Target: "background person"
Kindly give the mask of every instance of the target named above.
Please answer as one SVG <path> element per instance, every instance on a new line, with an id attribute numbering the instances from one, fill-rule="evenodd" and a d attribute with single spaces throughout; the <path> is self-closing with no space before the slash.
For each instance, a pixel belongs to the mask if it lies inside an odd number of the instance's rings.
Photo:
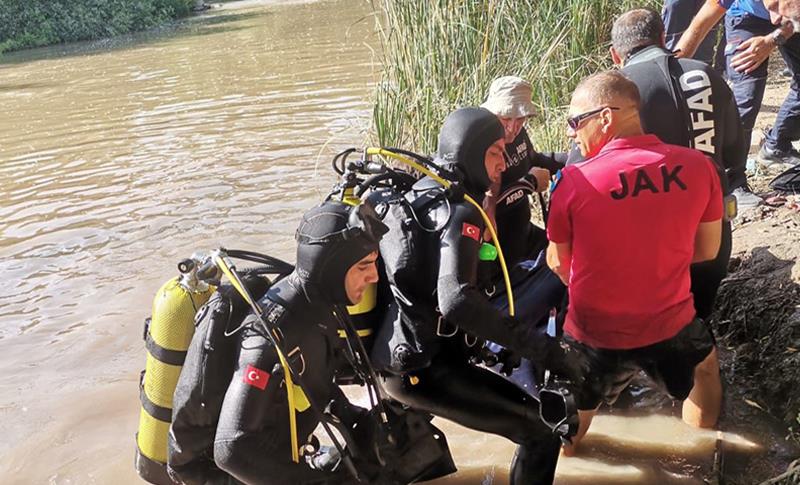
<path id="1" fill-rule="evenodd" d="M 722 171 L 723 192 L 735 194 L 739 207 L 752 207 L 760 203 L 760 199 L 748 190 L 745 172 L 747 149 L 735 101 L 728 85 L 717 72 L 701 61 L 685 58 L 677 59 L 664 46 L 664 29 L 658 14 L 648 9 L 634 9 L 619 16 L 614 23 L 611 32 L 612 46 L 610 50 L 613 62 L 622 68 L 621 72 L 638 87 L 641 102 L 640 117 L 644 132 L 654 134 L 663 142 L 698 149 L 711 158 Z M 705 319 L 711 315 L 717 291 L 722 280 L 726 276 L 732 245 L 730 221 L 724 221 L 721 249 L 713 261 L 691 265 L 692 292 L 698 316 Z"/>
<path id="2" fill-rule="evenodd" d="M 537 112 L 531 100 L 532 90 L 530 83 L 516 76 L 503 76 L 492 81 L 486 101 L 480 106 L 495 114 L 503 125 L 504 135 L 506 168 L 499 183 L 492 183 L 483 206 L 494 219 L 499 237 L 509 265 L 513 265 L 524 259 L 534 258 L 548 244 L 544 230 L 531 223 L 530 195 L 547 189 L 551 174 L 555 174 L 565 164 L 554 159 L 553 153 L 537 154 L 523 124 Z"/>
<path id="3" fill-rule="evenodd" d="M 551 198 L 548 262 L 568 285 L 569 303 L 564 330 L 565 364 L 571 369 L 581 426 L 571 445 L 563 447 L 566 455 L 573 454 L 602 401 L 611 404 L 638 371 L 643 369 L 677 399 L 684 400 L 683 420 L 700 428 L 714 426 L 718 418 L 721 395 L 717 354 L 711 332 L 695 315 L 690 289 L 689 264 L 715 258 L 720 245 L 722 201 L 718 175 L 711 161 L 697 150 L 664 144 L 654 135 L 644 135 L 639 118 L 639 94 L 636 85 L 619 72 L 605 72 L 588 77 L 577 86 L 569 106 L 569 134 L 587 160 L 565 168 Z"/>
<path id="4" fill-rule="evenodd" d="M 558 159 L 555 153 L 537 153 L 524 126 L 527 119 L 535 115 L 536 110 L 532 102 L 532 89 L 529 82 L 517 76 L 503 76 L 492 81 L 486 101 L 481 106 L 496 115 L 504 127 L 505 156 L 506 168 L 499 183 L 492 184 L 484 201 L 484 209 L 493 217 L 506 261 L 511 271 L 517 315 L 541 319 L 536 324 L 544 331 L 550 309 L 561 305 L 565 291 L 564 285 L 538 255 L 547 247 L 546 232 L 531 221 L 531 195 L 545 191 L 549 187 L 550 177 L 564 166 L 564 154 Z M 518 365 L 510 379 L 531 392 L 535 392 L 537 376 L 543 369 L 536 370 L 530 360 L 520 358 L 494 344 L 489 344 L 488 348 L 500 362 L 499 368 L 506 374 Z M 487 279 L 493 302 L 504 310 L 508 305 L 499 265 L 496 261 L 481 262 L 481 277 Z M 486 230 L 484 237 L 490 239 Z"/>
<path id="5" fill-rule="evenodd" d="M 665 0 L 662 10 L 661 15 L 665 28 L 665 47 L 671 51 L 676 49 L 678 41 L 690 24 L 692 20 L 707 0 Z M 725 66 L 724 46 L 725 47 L 724 34 L 717 43 L 720 28 L 725 28 L 721 22 L 717 22 L 707 36 L 703 40 L 692 57 L 711 66 L 716 70 L 724 72 Z"/>
<path id="6" fill-rule="evenodd" d="M 744 129 L 744 138 L 749 151 L 755 121 L 762 104 L 767 79 L 769 56 L 777 46 L 784 59 L 792 77 L 789 93 L 780 108 L 773 126 L 766 133 L 757 158 L 765 165 L 776 163 L 800 164 L 800 153 L 792 147 L 792 142 L 800 139 L 800 37 L 793 35 L 794 30 L 790 21 L 777 27 L 771 23 L 771 17 L 762 0 L 710 0 L 702 7 L 688 29 L 678 42 L 679 56 L 691 57 L 714 23 L 725 15 L 727 72 L 737 104 Z"/>

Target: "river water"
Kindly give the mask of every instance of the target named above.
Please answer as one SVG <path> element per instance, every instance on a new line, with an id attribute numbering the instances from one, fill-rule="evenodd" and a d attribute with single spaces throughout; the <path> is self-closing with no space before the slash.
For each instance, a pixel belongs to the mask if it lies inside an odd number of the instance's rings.
<path id="1" fill-rule="evenodd" d="M 145 362 L 141 328 L 157 288 L 175 273 L 176 262 L 196 251 L 223 246 L 259 250 L 292 260 L 294 231 L 300 213 L 315 204 L 334 181 L 328 162 L 338 149 L 365 143 L 371 112 L 370 94 L 376 80 L 374 18 L 370 2 L 358 0 L 307 2 L 232 2 L 168 29 L 118 39 L 35 50 L 3 56 L 0 68 L 0 270 L 7 285 L 0 302 L 0 484 L 139 483 L 133 468 L 134 434 L 138 421 L 138 375 Z M 702 483 L 697 477 L 708 471 L 717 435 L 687 430 L 674 417 L 662 422 L 600 416 L 586 442 L 595 456 L 561 460 L 558 483 Z M 443 422 L 461 472 L 441 483 L 505 483 L 512 444 Z M 616 436 L 610 452 L 603 444 L 604 436 Z M 658 464 L 674 469 L 664 476 Z"/>

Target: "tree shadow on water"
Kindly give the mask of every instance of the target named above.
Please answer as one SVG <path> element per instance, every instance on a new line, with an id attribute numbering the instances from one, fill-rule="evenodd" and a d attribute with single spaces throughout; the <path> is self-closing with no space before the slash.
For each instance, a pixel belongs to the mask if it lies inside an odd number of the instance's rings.
<path id="1" fill-rule="evenodd" d="M 31 62 L 82 56 L 102 55 L 111 52 L 154 45 L 180 37 L 206 36 L 244 30 L 250 26 L 231 25 L 252 18 L 272 15 L 271 11 L 255 11 L 251 12 L 207 13 L 199 16 L 186 18 L 144 31 L 93 40 L 79 41 L 11 52 L 0 55 L 0 70 L 18 67 Z"/>

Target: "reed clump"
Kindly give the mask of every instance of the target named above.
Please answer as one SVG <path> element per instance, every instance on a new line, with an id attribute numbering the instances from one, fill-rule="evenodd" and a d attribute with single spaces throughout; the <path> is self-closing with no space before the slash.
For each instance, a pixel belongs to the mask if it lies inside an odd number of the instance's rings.
<path id="1" fill-rule="evenodd" d="M 540 108 L 540 115 L 528 124 L 537 149 L 561 150 L 565 148 L 564 113 L 572 90 L 581 78 L 609 66 L 608 45 L 611 24 L 618 14 L 638 6 L 657 6 L 654 0 L 433 0 L 421 2 L 414 0 L 381 0 L 382 17 L 378 27 L 381 39 L 383 76 L 376 90 L 373 116 L 375 141 L 385 146 L 404 146 L 424 152 L 435 151 L 438 128 L 446 114 L 458 107 L 480 105 L 493 78 L 504 75 L 518 75 L 531 81 L 534 89 L 533 100 Z"/>

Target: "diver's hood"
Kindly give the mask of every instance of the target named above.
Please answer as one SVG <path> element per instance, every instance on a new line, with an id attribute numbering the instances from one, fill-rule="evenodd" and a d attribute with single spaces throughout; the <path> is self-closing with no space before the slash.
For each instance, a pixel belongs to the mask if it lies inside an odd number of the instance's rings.
<path id="1" fill-rule="evenodd" d="M 365 203 L 357 206 L 352 206 L 336 201 L 326 201 L 305 213 L 296 233 L 297 247 L 296 274 L 309 294 L 319 295 L 329 303 L 350 305 L 355 303 L 348 300 L 345 288 L 345 275 L 354 264 L 372 252 L 378 250 L 378 243 L 388 229 L 380 220 L 371 206 Z"/>
<path id="2" fill-rule="evenodd" d="M 484 194 L 491 184 L 485 166 L 485 154 L 489 147 L 504 136 L 504 129 L 498 118 L 492 113 L 486 109 L 469 107 L 455 110 L 446 117 L 439 133 L 438 147 L 435 162 L 442 167 L 459 173 L 463 178 L 465 188 L 469 194 L 482 200 Z"/>

